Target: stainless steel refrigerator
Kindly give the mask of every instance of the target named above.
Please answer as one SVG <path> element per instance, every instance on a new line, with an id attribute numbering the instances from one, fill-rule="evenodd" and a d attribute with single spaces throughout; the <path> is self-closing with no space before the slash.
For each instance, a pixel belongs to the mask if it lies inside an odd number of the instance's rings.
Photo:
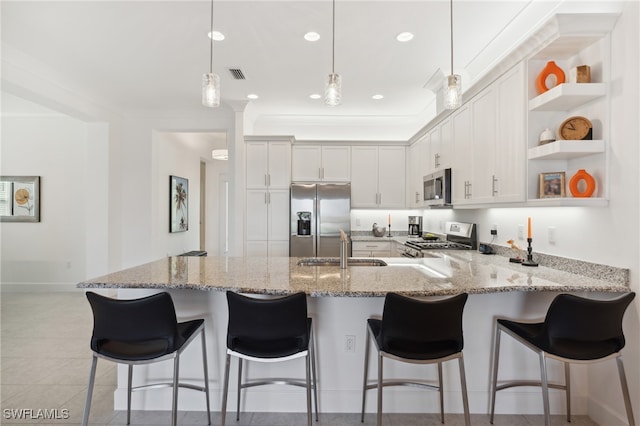
<path id="1" fill-rule="evenodd" d="M 350 236 L 350 209 L 351 187 L 349 183 L 294 183 L 291 187 L 291 201 L 290 206 L 291 212 L 290 257 L 340 257 L 340 232 L 341 228 Z"/>

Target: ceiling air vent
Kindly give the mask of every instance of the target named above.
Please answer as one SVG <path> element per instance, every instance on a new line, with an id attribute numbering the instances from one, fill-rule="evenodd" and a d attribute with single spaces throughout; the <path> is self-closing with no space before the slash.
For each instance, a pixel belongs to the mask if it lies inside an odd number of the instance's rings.
<path id="1" fill-rule="evenodd" d="M 239 80 L 244 80 L 246 79 L 241 69 L 237 68 L 230 68 L 229 71 L 234 79 Z"/>

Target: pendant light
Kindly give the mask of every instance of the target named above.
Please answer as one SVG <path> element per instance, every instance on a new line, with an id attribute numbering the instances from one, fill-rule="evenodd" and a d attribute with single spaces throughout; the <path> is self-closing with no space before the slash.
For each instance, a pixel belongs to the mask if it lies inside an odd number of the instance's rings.
<path id="1" fill-rule="evenodd" d="M 219 107 L 220 103 L 220 80 L 218 75 L 213 73 L 213 0 L 211 0 L 211 16 L 210 21 L 211 27 L 211 31 L 209 35 L 210 41 L 210 66 L 209 73 L 203 74 L 202 85 L 202 104 L 207 107 Z"/>
<path id="2" fill-rule="evenodd" d="M 341 76 L 335 73 L 335 0 L 333 0 L 332 27 L 332 73 L 328 77 L 325 86 L 325 104 L 332 107 L 340 105 L 341 101 Z"/>
<path id="3" fill-rule="evenodd" d="M 450 0 L 450 45 L 451 49 L 450 53 L 451 67 L 451 74 L 447 78 L 447 84 L 445 92 L 444 108 L 451 110 L 456 109 L 460 107 L 462 103 L 461 88 L 461 76 L 457 74 L 454 74 L 453 61 L 453 0 Z"/>

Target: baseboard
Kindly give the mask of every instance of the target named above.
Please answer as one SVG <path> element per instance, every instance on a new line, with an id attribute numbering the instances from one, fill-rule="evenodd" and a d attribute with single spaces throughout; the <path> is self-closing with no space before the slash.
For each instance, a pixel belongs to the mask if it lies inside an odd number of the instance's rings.
<path id="1" fill-rule="evenodd" d="M 588 408 L 588 414 L 591 419 L 598 424 L 603 425 L 626 425 L 628 424 L 623 405 L 622 412 L 614 412 L 609 405 L 605 405 L 589 397 Z"/>

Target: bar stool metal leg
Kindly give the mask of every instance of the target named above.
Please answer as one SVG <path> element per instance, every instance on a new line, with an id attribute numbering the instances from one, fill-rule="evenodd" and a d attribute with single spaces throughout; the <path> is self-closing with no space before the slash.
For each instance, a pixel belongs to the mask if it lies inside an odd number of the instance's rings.
<path id="1" fill-rule="evenodd" d="M 494 355 L 493 370 L 493 376 L 491 390 L 491 398 L 490 419 L 490 423 L 493 424 L 494 418 L 496 398 L 497 385 L 498 367 L 499 361 L 500 341 L 501 331 L 499 327 L 500 326 L 496 326 L 496 330 L 494 348 L 493 357 Z"/>
<path id="2" fill-rule="evenodd" d="M 231 358 L 229 354 L 227 354 L 225 364 L 224 383 L 223 396 L 221 408 L 221 426 L 225 426 L 227 406 L 228 390 L 229 384 L 229 380 L 230 360 Z"/>
<path id="3" fill-rule="evenodd" d="M 549 401 L 548 382 L 544 352 L 539 352 L 540 367 L 541 373 L 541 381 L 543 404 L 543 408 L 545 419 L 545 426 L 550 426 L 550 414 Z"/>
<path id="4" fill-rule="evenodd" d="M 243 364 L 243 360 L 242 358 L 238 358 L 238 369 L 237 390 L 237 400 L 236 417 L 236 421 L 239 421 L 239 415 L 241 399 L 242 385 L 242 376 Z"/>
<path id="5" fill-rule="evenodd" d="M 437 365 L 438 379 L 438 386 L 440 403 L 441 423 L 445 424 L 444 415 L 444 401 L 443 390 L 442 369 L 442 363 L 438 361 Z"/>
<path id="6" fill-rule="evenodd" d="M 202 329 L 201 335 L 202 353 L 203 361 L 204 383 L 205 387 L 206 403 L 207 415 L 208 425 L 211 425 L 210 402 L 209 384 L 208 377 L 208 365 L 206 351 L 206 342 L 204 328 Z"/>
<path id="7" fill-rule="evenodd" d="M 367 384 L 368 374 L 369 360 L 370 344 L 370 340 L 371 336 L 370 335 L 369 328 L 367 325 L 367 329 L 365 335 L 365 352 L 364 371 L 362 399 L 361 422 L 364 422 L 364 418 L 366 397 Z"/>
<path id="8" fill-rule="evenodd" d="M 628 422 L 630 426 L 635 426 L 635 422 L 633 414 L 631 402 L 628 387 L 624 369 L 623 361 L 622 356 L 618 356 L 616 359 L 621 384 Z"/>
<path id="9" fill-rule="evenodd" d="M 308 426 L 312 426 L 312 420 L 313 414 L 312 416 L 311 397 L 311 389 L 310 356 L 309 352 L 305 357 L 306 382 L 306 389 L 307 411 L 307 420 Z"/>
<path id="10" fill-rule="evenodd" d="M 131 404 L 132 394 L 132 385 L 133 365 L 129 363 L 128 368 L 128 376 L 127 397 L 127 423 L 125 424 L 129 425 L 130 423 Z"/>
<path id="11" fill-rule="evenodd" d="M 311 332 L 310 349 L 311 362 L 312 376 L 312 383 L 314 394 L 314 403 L 315 407 L 316 421 L 319 421 L 318 410 L 318 405 L 317 374 L 316 370 L 315 349 L 315 337 L 313 331 Z"/>
<path id="12" fill-rule="evenodd" d="M 571 422 L 571 403 L 570 380 L 570 363 L 566 362 L 564 363 L 565 377 L 565 388 L 567 411 L 567 422 Z"/>
<path id="13" fill-rule="evenodd" d="M 383 356 L 379 354 L 378 359 L 378 379 L 377 388 L 378 392 L 377 399 L 377 426 L 381 426 L 382 422 L 382 413 L 383 391 Z"/>
<path id="14" fill-rule="evenodd" d="M 466 382 L 466 378 L 464 364 L 463 355 L 461 352 L 458 360 L 460 373 L 462 397 L 463 399 L 463 406 L 465 421 L 466 426 L 471 426 L 468 398 Z"/>
<path id="15" fill-rule="evenodd" d="M 90 372 L 90 376 L 85 404 L 83 413 L 82 426 L 87 426 L 89 416 L 93 390 L 95 381 L 95 377 L 97 362 L 97 357 L 93 354 Z"/>
<path id="16" fill-rule="evenodd" d="M 174 358 L 174 362 L 173 385 L 172 408 L 172 426 L 177 426 L 177 411 L 178 393 L 179 387 L 178 383 L 179 371 L 179 356 L 177 353 Z"/>

